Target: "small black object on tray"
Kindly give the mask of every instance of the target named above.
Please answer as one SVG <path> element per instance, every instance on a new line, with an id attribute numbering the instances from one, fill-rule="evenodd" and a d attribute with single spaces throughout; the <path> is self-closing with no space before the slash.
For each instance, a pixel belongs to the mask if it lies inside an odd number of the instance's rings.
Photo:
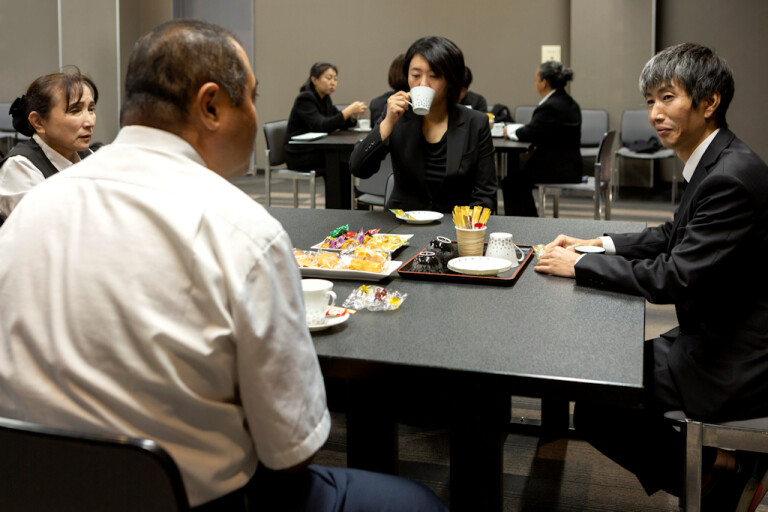
<path id="1" fill-rule="evenodd" d="M 441 273 L 423 271 L 424 267 L 416 262 L 422 252 L 430 250 L 425 248 L 418 254 L 406 262 L 398 269 L 398 273 L 402 278 L 411 279 L 416 279 L 447 282 L 454 282 L 503 286 L 512 286 L 532 258 L 534 254 L 533 246 L 520 244 L 516 244 L 522 251 L 524 255 L 523 259 L 517 266 L 496 275 L 473 275 L 457 273 L 445 267 Z M 457 242 L 453 241 L 454 248 Z M 487 242 L 485 246 L 487 249 Z"/>

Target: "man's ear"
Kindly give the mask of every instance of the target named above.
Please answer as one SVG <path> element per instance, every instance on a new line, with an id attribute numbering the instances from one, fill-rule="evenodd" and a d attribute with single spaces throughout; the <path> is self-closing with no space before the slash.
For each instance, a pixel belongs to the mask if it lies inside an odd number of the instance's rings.
<path id="1" fill-rule="evenodd" d="M 715 114 L 720 102 L 721 96 L 719 92 L 713 92 L 711 95 L 703 99 L 701 103 L 704 103 L 704 115 L 707 120 L 714 118 Z"/>
<path id="2" fill-rule="evenodd" d="M 42 122 L 42 118 L 37 111 L 31 111 L 28 117 L 29 124 L 30 123 L 35 131 L 35 132 L 40 133 L 46 133 Z"/>
<path id="3" fill-rule="evenodd" d="M 201 86 L 196 95 L 194 108 L 204 126 L 210 130 L 216 129 L 221 119 L 224 98 L 226 95 L 217 83 L 207 82 Z"/>

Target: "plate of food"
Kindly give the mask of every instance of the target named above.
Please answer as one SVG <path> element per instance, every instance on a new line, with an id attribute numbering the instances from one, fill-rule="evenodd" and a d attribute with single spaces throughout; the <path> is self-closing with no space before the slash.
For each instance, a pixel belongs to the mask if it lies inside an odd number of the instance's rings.
<path id="1" fill-rule="evenodd" d="M 423 210 L 413 210 L 409 211 L 397 210 L 390 210 L 395 214 L 397 218 L 411 224 L 428 224 L 442 219 L 444 215 L 440 212 Z"/>
<path id="2" fill-rule="evenodd" d="M 392 253 L 409 244 L 409 240 L 413 237 L 413 234 L 399 234 L 377 233 L 370 235 L 357 233 L 350 233 L 352 236 L 345 236 L 351 232 L 347 232 L 346 234 L 335 237 L 328 236 L 326 239 L 312 246 L 311 249 L 318 250 L 341 251 L 359 246 L 363 246 Z"/>
<path id="3" fill-rule="evenodd" d="M 390 259 L 389 254 L 383 251 L 376 251 L 360 247 L 347 254 L 329 251 L 309 251 L 295 250 L 294 255 L 302 277 L 318 277 L 330 279 L 342 279 L 372 281 L 378 281 L 390 276 L 399 268 L 402 262 Z"/>

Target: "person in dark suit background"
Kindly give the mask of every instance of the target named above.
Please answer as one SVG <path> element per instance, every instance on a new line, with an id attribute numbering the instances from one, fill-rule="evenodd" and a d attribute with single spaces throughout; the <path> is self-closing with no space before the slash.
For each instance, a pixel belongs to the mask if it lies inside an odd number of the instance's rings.
<path id="1" fill-rule="evenodd" d="M 333 64 L 326 62 L 317 62 L 310 68 L 310 76 L 301 87 L 290 113 L 287 128 L 285 147 L 285 159 L 289 168 L 297 170 L 315 170 L 321 173 L 325 165 L 324 152 L 290 144 L 291 137 L 309 132 L 330 132 L 355 126 L 358 118 L 366 112 L 366 106 L 363 102 L 355 101 L 340 111 L 332 104 L 331 95 L 336 91 L 338 70 Z"/>
<path id="2" fill-rule="evenodd" d="M 572 70 L 555 61 L 548 61 L 541 64 L 536 72 L 535 83 L 536 90 L 543 98 L 533 113 L 529 123 L 506 134 L 510 139 L 534 143 L 534 151 L 521 171 L 517 173 L 509 173 L 502 183 L 505 214 L 519 216 L 538 216 L 531 189 L 537 183 L 579 183 L 582 179 L 582 158 L 580 152 L 581 122 L 581 111 L 577 102 L 563 89 L 574 78 Z"/>
<path id="3" fill-rule="evenodd" d="M 486 99 L 481 95 L 469 90 L 471 84 L 473 80 L 473 76 L 469 67 L 465 66 L 464 84 L 461 91 L 460 96 L 459 103 L 485 114 L 488 110 Z"/>
<path id="4" fill-rule="evenodd" d="M 403 62 L 405 58 L 405 54 L 400 54 L 391 63 L 388 74 L 388 82 L 392 90 L 388 91 L 381 95 L 371 100 L 369 106 L 371 122 L 371 126 L 374 127 L 386 112 L 387 101 L 389 97 L 398 91 L 405 91 L 409 90 L 407 78 L 403 70 Z"/>
<path id="5" fill-rule="evenodd" d="M 650 302 L 675 304 L 679 327 L 646 343 L 645 385 L 647 396 L 643 409 L 576 404 L 575 427 L 598 449 L 636 474 L 649 495 L 660 488 L 678 495 L 682 487 L 684 454 L 681 434 L 664 421 L 662 412 L 681 409 L 691 418 L 718 421 L 768 416 L 768 288 L 754 284 L 768 282 L 768 266 L 754 260 L 768 250 L 768 166 L 727 128 L 726 113 L 734 93 L 734 81 L 728 64 L 708 48 L 693 44 L 683 44 L 664 49 L 647 63 L 640 76 L 640 87 L 648 103 L 649 119 L 664 146 L 673 149 L 685 164 L 683 174 L 688 184 L 672 221 L 634 234 L 615 234 L 586 241 L 562 235 L 549 244 L 535 269 L 540 272 L 574 278 L 579 284 L 644 296 Z M 738 504 L 760 503 L 766 483 L 764 457 L 709 448 L 704 451 L 703 473 L 710 473 L 712 490 L 704 495 L 704 510 L 733 511 Z M 574 244 L 604 246 L 607 255 L 579 255 L 566 249 Z M 755 497 L 756 481 L 763 483 Z"/>
<path id="6" fill-rule="evenodd" d="M 457 105 L 464 78 L 464 59 L 461 50 L 451 41 L 443 37 L 423 37 L 413 43 L 406 53 L 403 68 L 409 87 L 426 86 L 436 90 L 429 112 L 424 116 L 419 116 L 409 109 L 410 92 L 399 91 L 389 97 L 385 116 L 364 140 L 356 145 L 350 158 L 350 169 L 355 176 L 366 179 L 378 171 L 381 162 L 390 152 L 394 176 L 394 187 L 386 207 L 408 210 L 432 210 L 449 213 L 456 205 L 482 205 L 495 211 L 497 186 L 493 156 L 494 152 L 487 115 Z"/>

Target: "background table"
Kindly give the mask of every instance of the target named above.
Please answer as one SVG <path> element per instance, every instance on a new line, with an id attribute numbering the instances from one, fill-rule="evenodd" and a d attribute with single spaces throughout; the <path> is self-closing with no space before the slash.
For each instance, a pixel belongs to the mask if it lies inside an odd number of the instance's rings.
<path id="1" fill-rule="evenodd" d="M 310 141 L 291 141 L 291 144 L 309 146 L 313 149 L 323 151 L 325 155 L 325 203 L 326 209 L 351 209 L 351 173 L 348 165 L 349 157 L 357 141 L 366 137 L 369 133 L 350 131 L 335 131 L 324 137 Z M 507 155 L 511 153 L 517 156 L 511 160 L 511 172 L 519 168 L 519 154 L 525 153 L 531 147 L 531 143 L 512 141 L 500 138 L 493 138 L 493 144 L 500 157 L 498 164 L 502 177 L 507 170 Z"/>
<path id="2" fill-rule="evenodd" d="M 409 294 L 399 311 L 386 313 L 358 312 L 347 323 L 313 334 L 324 376 L 355 383 L 347 388 L 348 465 L 394 473 L 397 452 L 395 420 L 428 421 L 451 429 L 451 510 L 501 510 L 502 498 L 502 445 L 509 423 L 511 395 L 574 400 L 586 399 L 607 402 L 632 402 L 641 400 L 645 301 L 641 298 L 579 286 L 572 280 L 537 274 L 531 262 L 511 288 L 421 281 L 392 278 L 381 285 Z M 317 211 L 273 208 L 269 211 L 282 222 L 297 248 L 307 248 L 322 240 L 328 231 L 347 222 L 352 230 L 382 228 L 382 232 L 415 234 L 409 246 L 396 259 L 406 261 L 438 235 L 456 238 L 449 215 L 434 225 L 412 225 L 403 223 L 387 212 Z M 548 243 L 560 232 L 587 238 L 609 231 L 636 231 L 642 229 L 642 223 L 493 216 L 487 230 L 512 232 L 518 244 Z M 334 281 L 339 303 L 361 282 Z"/>

